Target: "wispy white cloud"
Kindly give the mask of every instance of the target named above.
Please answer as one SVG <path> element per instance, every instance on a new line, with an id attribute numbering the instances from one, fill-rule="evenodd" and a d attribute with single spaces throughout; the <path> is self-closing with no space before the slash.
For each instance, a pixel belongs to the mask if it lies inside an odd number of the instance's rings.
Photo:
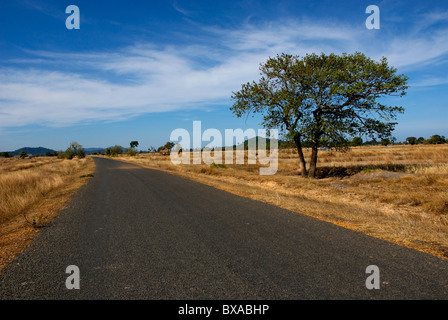
<path id="1" fill-rule="evenodd" d="M 190 16 L 191 14 L 191 12 L 186 10 L 185 9 L 180 7 L 176 2 L 173 2 L 173 8 L 180 13 L 186 16 Z"/>
<path id="2" fill-rule="evenodd" d="M 241 84 L 258 78 L 259 63 L 276 54 L 283 52 L 302 55 L 312 52 L 347 52 L 362 51 L 374 58 L 387 57 L 393 66 L 412 68 L 448 55 L 448 43 L 442 31 L 430 35 L 414 33 L 412 35 L 377 39 L 365 29 L 348 25 L 330 25 L 326 23 L 298 21 L 282 21 L 255 27 L 248 24 L 239 29 L 203 28 L 205 36 L 209 41 L 187 45 L 156 46 L 150 43 L 141 43 L 111 52 L 66 53 L 42 51 L 28 51 L 29 59 L 9 62 L 26 62 L 26 68 L 13 63 L 0 69 L 0 127 L 17 126 L 38 123 L 54 126 L 63 126 L 92 121 L 114 121 L 146 113 L 205 108 L 212 104 L 228 104 L 233 90 L 238 90 Z M 426 83 L 431 84 L 431 79 L 425 79 Z"/>
<path id="3" fill-rule="evenodd" d="M 431 87 L 435 86 L 448 85 L 448 77 L 423 77 L 422 79 L 418 79 L 418 81 L 412 82 L 411 81 L 411 86 L 414 87 Z"/>
<path id="4" fill-rule="evenodd" d="M 35 0 L 26 0 L 28 1 L 19 2 L 19 5 L 23 6 L 23 7 L 38 11 L 39 12 L 46 15 L 59 20 L 63 20 L 65 19 L 64 15 L 61 15 L 60 13 L 54 5 L 55 4 L 43 3 L 41 2 L 43 1 Z"/>

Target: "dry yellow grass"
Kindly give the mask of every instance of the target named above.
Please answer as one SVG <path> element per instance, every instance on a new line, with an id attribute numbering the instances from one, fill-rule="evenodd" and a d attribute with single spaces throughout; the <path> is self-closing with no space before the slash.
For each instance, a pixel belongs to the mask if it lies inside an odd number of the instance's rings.
<path id="1" fill-rule="evenodd" d="M 298 160 L 294 150 L 281 150 L 279 154 L 279 170 L 275 176 L 259 176 L 259 165 L 238 165 L 226 164 L 224 169 L 206 165 L 172 165 L 169 156 L 153 155 L 142 155 L 134 157 L 121 156 L 117 159 L 138 164 L 147 167 L 162 170 L 210 185 L 236 194 L 265 202 L 300 213 L 309 215 L 354 230 L 442 257 L 448 259 L 448 145 L 420 145 L 418 146 L 364 147 L 354 148 L 347 153 L 335 152 L 320 152 L 319 164 L 320 168 L 326 167 L 327 171 L 333 168 L 352 168 L 357 174 L 344 177 L 329 177 L 321 179 L 305 179 L 298 176 Z M 309 158 L 310 151 L 306 150 L 305 155 Z"/>
<path id="2" fill-rule="evenodd" d="M 94 163 L 91 158 L 82 159 L 64 160 L 45 157 L 30 159 L 0 158 L 0 270 L 18 254 L 24 250 L 38 234 L 39 229 L 51 220 L 68 202 L 77 189 L 83 185 L 87 180 L 79 176 L 86 174 L 93 173 Z"/>

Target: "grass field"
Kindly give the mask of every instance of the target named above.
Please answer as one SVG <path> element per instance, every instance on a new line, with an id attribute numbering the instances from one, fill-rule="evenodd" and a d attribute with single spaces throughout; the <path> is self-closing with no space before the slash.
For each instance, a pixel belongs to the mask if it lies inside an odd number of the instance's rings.
<path id="1" fill-rule="evenodd" d="M 418 145 L 420 146 L 357 147 L 346 153 L 321 151 L 319 155 L 319 179 L 307 179 L 299 176 L 297 155 L 294 150 L 279 150 L 279 170 L 274 176 L 259 176 L 259 165 L 244 165 L 227 164 L 220 166 L 202 164 L 194 165 L 172 165 L 170 157 L 157 154 L 144 154 L 132 157 L 122 155 L 115 159 L 129 162 L 179 175 L 239 195 L 268 203 L 380 238 L 448 259 L 448 145 Z M 44 157 L 30 159 L 0 158 L 0 270 L 35 239 L 40 229 L 68 204 L 75 191 L 89 180 L 85 176 L 94 173 L 94 163 L 91 158 L 67 160 Z M 309 159 L 310 151 L 305 149 L 305 156 Z"/>
<path id="2" fill-rule="evenodd" d="M 77 189 L 86 183 L 87 179 L 80 176 L 93 173 L 94 163 L 91 158 L 67 160 L 63 160 L 52 157 L 39 157 L 31 159 L 0 158 L 0 270 L 18 254 L 24 250 L 38 234 L 39 230 L 43 227 L 70 201 L 71 197 Z"/>
<path id="3" fill-rule="evenodd" d="M 116 159 L 138 164 L 142 166 L 162 170 L 210 185 L 239 195 L 273 204 L 277 206 L 337 224 L 341 226 L 442 257 L 448 259 L 448 145 L 396 145 L 389 147 L 356 147 L 345 153 L 329 151 L 320 151 L 318 164 L 320 179 L 307 179 L 298 176 L 298 159 L 294 150 L 279 150 L 279 168 L 277 174 L 272 176 L 259 176 L 259 165 L 240 165 L 210 166 L 205 164 L 189 165 L 173 165 L 169 157 L 156 154 L 145 154 L 133 157 L 121 156 Z M 310 150 L 305 150 L 305 155 L 309 160 Z"/>

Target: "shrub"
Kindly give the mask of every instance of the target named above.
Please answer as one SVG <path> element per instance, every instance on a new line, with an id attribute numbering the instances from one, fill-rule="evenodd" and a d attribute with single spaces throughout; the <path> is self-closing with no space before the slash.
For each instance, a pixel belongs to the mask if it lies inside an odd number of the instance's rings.
<path id="1" fill-rule="evenodd" d="M 120 146 L 120 145 L 116 145 L 113 147 L 107 148 L 105 151 L 105 155 L 110 156 L 115 156 L 123 153 L 123 147 Z"/>
<path id="2" fill-rule="evenodd" d="M 84 149 L 80 149 L 79 151 L 78 149 L 77 156 L 80 160 L 81 159 L 86 157 L 86 153 L 85 153 Z"/>
<path id="3" fill-rule="evenodd" d="M 68 148 L 66 149 L 65 154 L 65 158 L 67 159 L 71 159 L 75 157 L 76 155 L 78 158 L 82 158 L 85 157 L 85 152 L 83 148 L 79 143 L 75 142 L 71 142 Z"/>
<path id="4" fill-rule="evenodd" d="M 0 158 L 1 157 L 9 158 L 13 156 L 11 153 L 7 152 L 1 152 L 0 154 Z"/>
<path id="5" fill-rule="evenodd" d="M 360 137 L 354 137 L 351 142 L 351 145 L 354 146 L 361 146 L 363 143 L 363 139 Z"/>
<path id="6" fill-rule="evenodd" d="M 447 141 L 446 140 L 444 136 L 437 135 L 433 135 L 427 140 L 429 144 L 443 144 Z"/>
<path id="7" fill-rule="evenodd" d="M 75 153 L 71 148 L 70 148 L 66 149 L 66 150 L 64 154 L 64 158 L 67 159 L 72 159 L 74 157 Z"/>
<path id="8" fill-rule="evenodd" d="M 417 142 L 417 138 L 415 137 L 407 137 L 406 140 L 407 143 L 411 145 L 415 145 Z"/>
<path id="9" fill-rule="evenodd" d="M 130 156 L 134 156 L 138 153 L 137 152 L 134 148 L 129 148 L 126 150 L 126 154 Z"/>
<path id="10" fill-rule="evenodd" d="M 210 168 L 225 168 L 227 167 L 223 164 L 219 164 L 213 163 L 210 165 Z"/>

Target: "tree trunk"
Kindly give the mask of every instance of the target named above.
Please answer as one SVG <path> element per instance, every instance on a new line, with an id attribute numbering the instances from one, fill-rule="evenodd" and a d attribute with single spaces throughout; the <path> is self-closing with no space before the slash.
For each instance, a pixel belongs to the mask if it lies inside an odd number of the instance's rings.
<path id="1" fill-rule="evenodd" d="M 316 143 L 314 143 L 312 147 L 312 152 L 311 157 L 310 166 L 308 174 L 308 177 L 313 178 L 317 177 L 316 176 L 316 172 L 318 155 L 318 144 Z"/>
<path id="2" fill-rule="evenodd" d="M 316 173 L 318 154 L 318 150 L 320 143 L 320 139 L 323 133 L 321 130 L 322 126 L 321 109 L 320 111 L 320 108 L 313 112 L 314 117 L 315 121 L 315 125 L 317 129 L 314 134 L 313 141 L 311 158 L 310 163 L 310 167 L 308 173 L 308 177 L 310 178 L 314 178 L 316 177 Z"/>
<path id="3" fill-rule="evenodd" d="M 300 174 L 304 177 L 306 178 L 307 176 L 306 163 L 303 152 L 301 143 L 301 139 L 299 134 L 295 134 L 297 135 L 294 135 L 294 141 L 296 145 L 299 157 L 300 169 Z"/>

